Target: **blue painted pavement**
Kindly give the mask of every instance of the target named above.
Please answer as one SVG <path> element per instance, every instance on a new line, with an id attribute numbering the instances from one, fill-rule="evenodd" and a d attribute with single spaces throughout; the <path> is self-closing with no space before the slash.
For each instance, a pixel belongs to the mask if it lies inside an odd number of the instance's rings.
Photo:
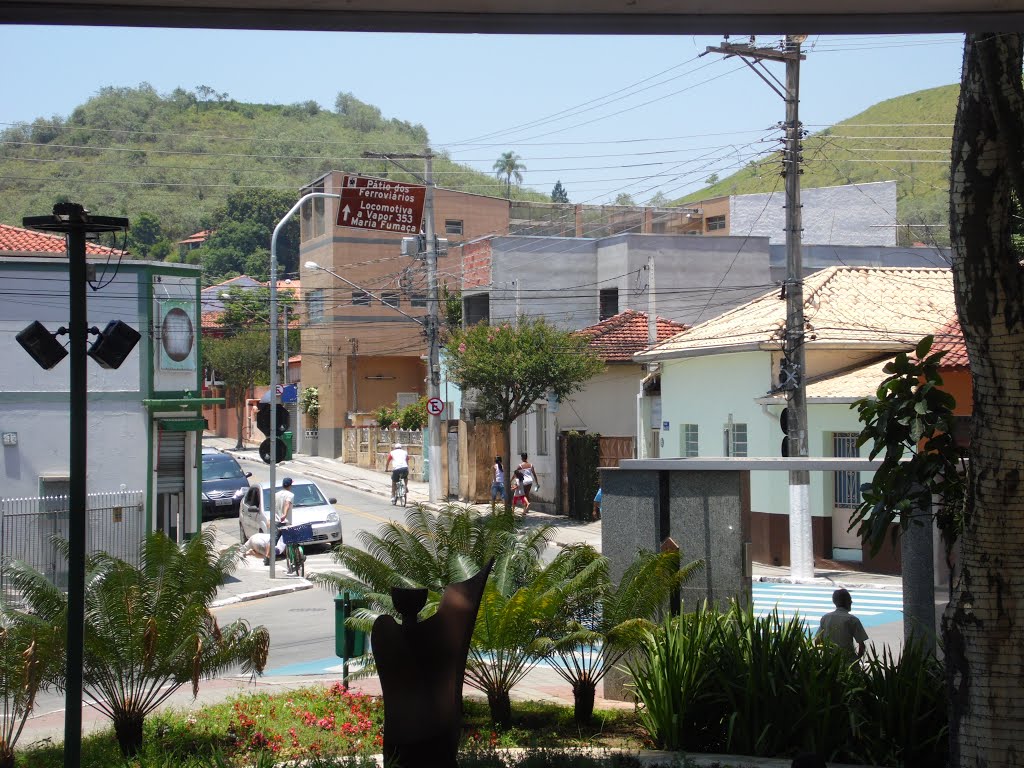
<path id="1" fill-rule="evenodd" d="M 830 597 L 835 588 L 831 586 L 803 585 L 776 583 L 754 582 L 753 587 L 754 610 L 757 616 L 767 615 L 777 607 L 781 618 L 787 619 L 799 614 L 806 627 L 816 630 L 821 616 L 835 609 Z M 903 620 L 902 590 L 849 589 L 853 600 L 852 613 L 859 618 L 865 628 Z"/>

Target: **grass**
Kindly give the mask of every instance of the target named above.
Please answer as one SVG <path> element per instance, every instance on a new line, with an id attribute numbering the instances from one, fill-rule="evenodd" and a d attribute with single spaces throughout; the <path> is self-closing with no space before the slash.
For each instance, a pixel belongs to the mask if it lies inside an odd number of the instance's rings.
<path id="1" fill-rule="evenodd" d="M 310 766 L 370 765 L 369 756 L 382 752 L 383 706 L 379 698 L 346 692 L 339 682 L 329 686 L 313 686 L 276 694 L 258 693 L 240 695 L 196 711 L 165 711 L 147 721 L 142 752 L 133 761 L 125 761 L 120 755 L 112 728 L 84 737 L 82 767 L 149 768 L 228 768 L 236 766 L 268 766 L 296 759 L 313 760 Z M 597 710 L 590 728 L 582 728 L 574 722 L 572 708 L 537 702 L 515 702 L 511 727 L 499 732 L 492 727 L 486 699 L 465 699 L 463 744 L 467 754 L 468 766 L 526 766 L 597 765 L 626 767 L 625 763 L 578 754 L 575 764 L 553 758 L 555 748 L 561 753 L 584 748 L 638 750 L 650 743 L 632 710 Z M 19 750 L 17 757 L 20 768 L 57 768 L 63 765 L 62 745 L 46 741 Z M 495 751 L 508 748 L 530 748 L 530 759 L 502 757 Z"/>

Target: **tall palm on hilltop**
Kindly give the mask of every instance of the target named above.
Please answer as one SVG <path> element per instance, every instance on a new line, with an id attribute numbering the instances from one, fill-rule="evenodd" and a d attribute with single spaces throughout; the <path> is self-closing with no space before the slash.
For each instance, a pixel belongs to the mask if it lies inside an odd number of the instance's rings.
<path id="1" fill-rule="evenodd" d="M 495 162 L 493 168 L 498 179 L 505 178 L 506 186 L 506 198 L 511 199 L 511 189 L 512 179 L 514 178 L 518 186 L 523 180 L 522 171 L 527 170 L 526 166 L 520 161 L 523 159 L 512 151 L 502 153 Z"/>

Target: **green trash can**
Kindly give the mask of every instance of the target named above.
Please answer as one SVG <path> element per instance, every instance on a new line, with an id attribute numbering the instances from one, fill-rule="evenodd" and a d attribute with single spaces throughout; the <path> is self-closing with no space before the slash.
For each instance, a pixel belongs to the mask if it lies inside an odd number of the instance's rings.
<path id="1" fill-rule="evenodd" d="M 294 435 L 292 431 L 286 431 L 281 434 L 281 438 L 286 448 L 285 455 L 281 460 L 290 460 L 293 458 L 294 448 Z"/>
<path id="2" fill-rule="evenodd" d="M 346 660 L 363 656 L 366 652 L 366 632 L 346 627 L 346 620 L 353 615 L 355 611 L 366 606 L 366 601 L 356 593 L 344 592 L 335 596 L 335 648 L 336 656 Z"/>

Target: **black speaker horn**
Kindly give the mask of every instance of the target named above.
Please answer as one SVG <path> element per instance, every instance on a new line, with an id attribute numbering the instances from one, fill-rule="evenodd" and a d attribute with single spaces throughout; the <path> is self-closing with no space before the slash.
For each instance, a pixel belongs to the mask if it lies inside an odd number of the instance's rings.
<path id="1" fill-rule="evenodd" d="M 141 337 L 140 333 L 130 326 L 119 320 L 112 320 L 99 335 L 88 351 L 88 355 L 106 369 L 118 369 L 137 344 Z"/>

